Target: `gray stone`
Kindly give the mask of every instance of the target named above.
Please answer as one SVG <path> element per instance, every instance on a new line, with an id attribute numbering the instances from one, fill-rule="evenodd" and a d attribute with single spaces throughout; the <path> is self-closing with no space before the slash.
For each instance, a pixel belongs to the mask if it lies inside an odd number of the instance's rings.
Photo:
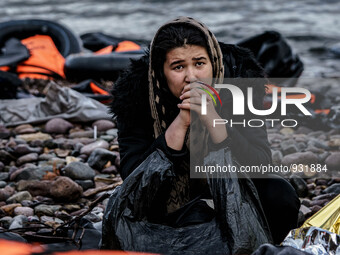
<path id="1" fill-rule="evenodd" d="M 300 126 L 295 132 L 297 134 L 306 134 L 306 135 L 310 133 L 311 131 L 312 133 L 312 129 L 309 128 L 304 126 Z"/>
<path id="2" fill-rule="evenodd" d="M 38 147 L 34 148 L 36 147 L 31 147 L 27 144 L 21 144 L 17 145 L 14 149 L 14 153 L 18 155 L 23 155 L 31 153 L 36 153 L 40 154 L 42 152 L 42 148 Z"/>
<path id="3" fill-rule="evenodd" d="M 41 161 L 47 161 L 57 156 L 53 153 L 54 154 L 43 154 L 39 155 L 38 160 Z"/>
<path id="4" fill-rule="evenodd" d="M 306 197 L 308 194 L 308 190 L 307 183 L 300 177 L 296 175 L 292 175 L 289 179 L 289 181 L 292 185 L 294 188 L 296 192 L 299 197 Z"/>
<path id="5" fill-rule="evenodd" d="M 4 139 L 8 138 L 11 134 L 10 130 L 8 130 L 5 126 L 0 124 L 0 139 Z"/>
<path id="6" fill-rule="evenodd" d="M 281 152 L 282 151 L 276 150 L 272 150 L 272 161 L 274 165 L 280 165 L 282 160 L 283 156 Z"/>
<path id="7" fill-rule="evenodd" d="M 39 223 L 40 221 L 39 217 L 36 215 L 32 215 L 34 216 L 28 216 L 28 222 L 35 223 Z"/>
<path id="8" fill-rule="evenodd" d="M 100 136 L 101 141 L 102 140 L 106 140 L 105 141 L 109 142 L 115 139 L 113 138 L 115 137 L 108 135 L 104 135 Z"/>
<path id="9" fill-rule="evenodd" d="M 18 158 L 17 163 L 17 165 L 21 165 L 25 163 L 34 162 L 38 160 L 38 154 L 36 153 L 30 153 L 28 154 L 27 154 Z"/>
<path id="10" fill-rule="evenodd" d="M 0 172 L 0 181 L 7 181 L 9 177 L 9 173 L 7 172 Z"/>
<path id="11" fill-rule="evenodd" d="M 23 191 L 19 192 L 13 195 L 5 201 L 8 203 L 19 203 L 24 200 L 32 200 L 32 198 L 31 194 L 27 191 Z"/>
<path id="12" fill-rule="evenodd" d="M 320 148 L 318 148 L 310 144 L 309 144 L 305 150 L 308 151 L 312 152 L 316 154 L 320 154 L 324 152 L 324 150 Z"/>
<path id="13" fill-rule="evenodd" d="M 36 131 L 33 127 L 32 125 L 28 124 L 23 124 L 18 126 L 14 129 L 14 133 L 19 134 L 35 133 Z"/>
<path id="14" fill-rule="evenodd" d="M 6 217 L 2 217 L 0 220 L 0 225 L 6 229 L 8 229 L 12 222 L 13 222 L 13 218 L 9 216 L 4 216 Z"/>
<path id="15" fill-rule="evenodd" d="M 93 130 L 89 130 L 87 131 L 80 131 L 74 132 L 69 135 L 69 138 L 73 139 L 76 138 L 92 138 L 94 137 L 94 133 Z"/>
<path id="16" fill-rule="evenodd" d="M 301 199 L 301 205 L 303 205 L 307 207 L 310 207 L 311 201 L 312 200 L 307 199 L 303 198 L 305 199 Z"/>
<path id="17" fill-rule="evenodd" d="M 0 161 L 0 172 L 4 169 L 5 165 Z"/>
<path id="18" fill-rule="evenodd" d="M 312 198 L 312 200 L 321 200 L 325 199 L 330 200 L 334 199 L 337 195 L 336 193 L 325 193 L 327 194 L 323 194 Z"/>
<path id="19" fill-rule="evenodd" d="M 281 144 L 281 148 L 284 155 L 286 155 L 298 152 L 299 150 L 294 141 L 295 140 L 290 139 L 290 140 L 283 141 Z"/>
<path id="20" fill-rule="evenodd" d="M 59 205 L 49 205 L 41 204 L 37 206 L 34 209 L 35 214 L 39 216 L 42 215 L 54 216 L 55 212 L 56 212 L 62 207 Z"/>
<path id="21" fill-rule="evenodd" d="M 97 222 L 102 221 L 102 218 L 99 216 L 91 212 L 89 213 L 85 216 L 83 217 L 86 219 L 92 222 Z"/>
<path id="22" fill-rule="evenodd" d="M 1 149 L 0 150 L 0 161 L 4 163 L 5 165 L 9 164 L 12 160 L 15 160 L 15 157 L 6 151 Z"/>
<path id="23" fill-rule="evenodd" d="M 21 205 L 24 207 L 31 207 L 36 203 L 31 200 L 23 200 L 22 202 L 21 200 Z"/>
<path id="24" fill-rule="evenodd" d="M 63 134 L 67 133 L 69 129 L 73 128 L 73 124 L 61 118 L 55 118 L 48 121 L 45 126 L 45 131 L 48 133 L 52 133 Z"/>
<path id="25" fill-rule="evenodd" d="M 43 223 L 50 222 L 54 222 L 58 224 L 63 224 L 64 222 L 64 221 L 60 219 L 55 217 L 45 216 L 41 216 L 40 219 Z"/>
<path id="26" fill-rule="evenodd" d="M 310 203 L 311 207 L 312 207 L 316 205 L 320 206 L 322 207 L 330 201 L 329 199 L 322 199 L 318 200 L 315 200 L 311 201 L 311 205 Z"/>
<path id="27" fill-rule="evenodd" d="M 324 135 L 324 132 L 320 130 L 318 131 L 314 131 L 309 133 L 308 135 L 309 137 L 313 137 L 317 138 L 322 135 Z"/>
<path id="28" fill-rule="evenodd" d="M 304 150 L 308 147 L 307 146 L 304 142 L 299 142 L 298 141 L 297 146 L 299 150 L 300 151 Z"/>
<path id="29" fill-rule="evenodd" d="M 92 168 L 85 164 L 81 162 L 72 162 L 69 164 L 64 168 L 65 176 L 69 177 L 74 180 L 88 180 L 93 179 L 95 175 L 95 171 Z"/>
<path id="30" fill-rule="evenodd" d="M 319 161 L 320 163 L 324 163 L 326 159 L 331 153 L 327 151 L 324 152 L 318 155 L 319 159 Z"/>
<path id="31" fill-rule="evenodd" d="M 315 205 L 310 208 L 312 212 L 312 214 L 314 214 L 320 210 L 321 208 L 322 210 L 322 207 L 318 205 Z"/>
<path id="32" fill-rule="evenodd" d="M 81 196 L 83 191 L 81 187 L 76 183 L 69 178 L 64 176 L 60 176 L 62 177 L 58 177 L 56 181 L 55 181 L 51 184 L 50 193 L 53 198 L 57 200 L 68 201 L 72 201 L 76 200 Z"/>
<path id="33" fill-rule="evenodd" d="M 20 191 L 26 190 L 33 196 L 49 196 L 49 192 L 50 186 L 52 182 L 50 181 L 45 180 L 41 181 L 37 180 L 20 180 L 17 184 L 17 190 Z"/>
<path id="34" fill-rule="evenodd" d="M 327 143 L 318 139 L 312 138 L 308 141 L 308 145 L 311 145 L 317 148 L 323 149 L 324 150 L 328 150 L 330 149 L 328 145 L 326 144 Z"/>
<path id="35" fill-rule="evenodd" d="M 34 214 L 34 210 L 32 208 L 28 207 L 16 207 L 14 210 L 14 214 L 17 215 L 23 215 L 27 217 L 35 215 Z"/>
<path id="36" fill-rule="evenodd" d="M 324 188 L 323 193 L 334 193 L 338 195 L 339 193 L 340 195 L 340 183 L 335 183 L 333 184 L 325 189 Z"/>
<path id="37" fill-rule="evenodd" d="M 118 129 L 114 128 L 115 129 L 110 129 L 106 131 L 106 134 L 111 136 L 116 137 L 118 136 Z"/>
<path id="38" fill-rule="evenodd" d="M 22 169 L 20 169 L 13 173 L 10 178 L 12 181 L 29 180 L 40 180 L 45 176 L 47 171 L 49 172 L 53 172 L 53 167 L 51 166 L 47 166 L 49 167 L 30 167 Z"/>
<path id="39" fill-rule="evenodd" d="M 4 188 L 7 184 L 5 181 L 0 181 L 0 189 Z"/>
<path id="40" fill-rule="evenodd" d="M 107 131 L 107 130 L 115 128 L 115 124 L 111 121 L 107 120 L 99 120 L 95 121 L 92 125 L 92 127 L 97 126 L 97 131 L 101 132 L 102 131 Z"/>
<path id="41" fill-rule="evenodd" d="M 312 211 L 313 210 L 311 210 L 307 207 L 305 205 L 301 205 L 300 210 L 305 216 L 310 214 Z"/>
<path id="42" fill-rule="evenodd" d="M 9 186 L 4 187 L 6 188 L 0 189 L 0 201 L 4 201 L 6 200 L 14 194 L 15 192 L 14 188 L 13 188 Z"/>
<path id="43" fill-rule="evenodd" d="M 106 168 L 101 171 L 103 174 L 114 174 L 114 175 L 118 174 L 118 171 L 116 166 L 114 165 L 112 165 Z M 274 162 L 274 159 L 273 160 Z M 281 161 L 280 162 L 281 164 Z"/>
<path id="44" fill-rule="evenodd" d="M 82 147 L 80 151 L 81 155 L 82 154 L 90 155 L 95 149 L 100 148 L 108 149 L 109 148 L 109 144 L 106 141 L 100 140 L 93 143 L 91 143 Z"/>
<path id="45" fill-rule="evenodd" d="M 13 229 L 23 228 L 25 223 L 28 222 L 28 218 L 26 216 L 22 215 L 18 215 L 14 217 L 12 222 L 10 226 L 9 227 L 10 230 Z"/>
<path id="46" fill-rule="evenodd" d="M 329 156 L 326 158 L 325 163 L 326 164 L 328 169 L 330 170 L 339 171 L 340 169 L 340 152 L 335 152 L 333 153 Z"/>
<path id="47" fill-rule="evenodd" d="M 302 164 L 307 165 L 314 164 L 318 163 L 318 157 L 312 152 L 299 152 L 291 154 L 290 154 L 283 157 L 282 162 L 283 165 L 298 164 Z"/>
<path id="48" fill-rule="evenodd" d="M 90 155 L 87 162 L 91 167 L 98 170 L 102 170 L 105 165 L 106 165 L 108 161 L 111 161 L 113 163 L 114 163 L 117 156 L 117 153 L 112 152 L 106 149 L 100 148 L 96 148 Z"/>
<path id="49" fill-rule="evenodd" d="M 83 188 L 83 192 L 84 191 L 90 188 L 94 188 L 95 186 L 94 182 L 91 180 L 75 180 L 75 182 Z"/>
<path id="50" fill-rule="evenodd" d="M 36 141 L 43 141 L 48 140 L 53 138 L 48 134 L 43 133 L 39 132 L 37 133 L 32 134 L 28 134 L 20 135 L 16 136 L 16 138 L 24 140 L 27 142 Z"/>

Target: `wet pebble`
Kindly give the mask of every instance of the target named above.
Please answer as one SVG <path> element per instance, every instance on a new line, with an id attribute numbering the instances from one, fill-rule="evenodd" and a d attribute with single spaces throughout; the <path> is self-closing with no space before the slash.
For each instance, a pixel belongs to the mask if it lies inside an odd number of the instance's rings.
<path id="1" fill-rule="evenodd" d="M 24 140 L 27 142 L 34 141 L 43 141 L 48 140 L 53 138 L 49 135 L 44 133 L 39 132 L 37 133 L 32 134 L 18 135 L 16 138 Z"/>
<path id="2" fill-rule="evenodd" d="M 7 172 L 0 172 L 0 181 L 7 181 L 9 177 L 9 173 Z M 0 188 L 3 188 L 1 186 L 0 184 Z"/>
<path id="3" fill-rule="evenodd" d="M 49 120 L 45 125 L 45 131 L 48 133 L 53 134 L 51 133 L 62 134 L 66 134 L 72 127 L 73 129 L 73 124 L 61 118 L 56 118 Z"/>
<path id="4" fill-rule="evenodd" d="M 7 203 L 19 203 L 24 200 L 32 200 L 32 198 L 31 194 L 27 191 L 21 191 L 23 192 L 19 192 L 13 195 L 6 200 Z"/>
<path id="5" fill-rule="evenodd" d="M 26 163 L 33 162 L 38 160 L 38 154 L 36 153 L 30 153 L 28 154 L 27 154 L 18 158 L 17 163 L 18 166 L 22 165 Z"/>
<path id="6" fill-rule="evenodd" d="M 292 175 L 289 179 L 290 182 L 294 188 L 299 197 L 306 197 L 308 194 L 308 190 L 307 183 L 300 177 L 296 175 Z"/>
<path id="7" fill-rule="evenodd" d="M 90 131 L 82 131 L 74 132 L 69 135 L 69 138 L 73 139 L 76 138 L 91 138 L 95 135 L 94 134 L 93 130 L 88 130 Z"/>
<path id="8" fill-rule="evenodd" d="M 37 148 L 31 147 L 27 144 L 21 144 L 17 145 L 14 149 L 14 153 L 18 155 L 23 155 L 31 153 L 36 153 L 40 154 L 42 152 L 42 148 L 36 147 Z"/>
<path id="9" fill-rule="evenodd" d="M 15 128 L 14 131 L 17 134 L 26 134 L 35 133 L 37 130 L 34 129 L 32 125 L 28 124 L 22 124 L 24 125 L 20 125 Z"/>
<path id="10" fill-rule="evenodd" d="M 111 135 L 109 136 L 117 137 L 118 135 L 118 129 L 114 128 L 115 129 L 110 129 L 106 131 L 106 135 Z"/>
<path id="11" fill-rule="evenodd" d="M 23 228 L 25 223 L 29 220 L 28 219 L 25 215 L 18 215 L 14 217 L 12 222 L 9 227 L 9 229 L 14 229 Z"/>
<path id="12" fill-rule="evenodd" d="M 7 186 L 1 189 L 0 190 L 0 201 L 4 201 L 8 199 L 10 197 L 15 193 L 15 189 L 9 186 Z"/>
<path id="13" fill-rule="evenodd" d="M 76 183 L 69 178 L 65 176 L 62 176 L 57 178 L 57 180 L 52 183 L 50 189 L 50 194 L 53 198 L 57 200 L 68 201 L 74 201 L 78 199 L 82 194 L 83 190 L 82 190 L 81 186 Z"/>
<path id="14" fill-rule="evenodd" d="M 34 209 L 34 213 L 39 216 L 42 215 L 54 216 L 55 212 L 59 210 L 62 207 L 59 205 L 48 205 L 43 204 L 36 206 Z"/>
<path id="15" fill-rule="evenodd" d="M 97 131 L 101 132 L 102 131 L 107 131 L 107 130 L 115 128 L 115 124 L 111 121 L 107 120 L 99 120 L 95 121 L 92 125 L 92 127 L 97 126 Z"/>
<path id="16" fill-rule="evenodd" d="M 340 195 L 340 183 L 336 183 L 334 184 L 333 184 L 325 189 L 324 191 L 323 189 L 323 193 L 333 193 L 338 195 L 339 193 Z"/>
<path id="17" fill-rule="evenodd" d="M 7 182 L 5 181 L 0 181 L 0 189 L 4 188 L 7 184 Z M 1 200 L 1 199 L 0 198 L 0 200 Z"/>
<path id="18" fill-rule="evenodd" d="M 45 181 L 31 180 L 20 180 L 17 184 L 17 190 L 20 191 L 27 190 L 31 195 L 36 196 L 49 196 L 49 191 L 51 183 L 51 181 L 43 180 Z"/>
<path id="19" fill-rule="evenodd" d="M 0 220 L 0 225 L 6 229 L 8 229 L 12 222 L 13 222 L 13 218 L 9 216 L 4 216 L 6 217 L 2 217 Z"/>
<path id="20" fill-rule="evenodd" d="M 23 215 L 27 217 L 32 216 L 34 216 L 34 210 L 32 208 L 28 207 L 16 207 L 14 210 L 14 215 Z"/>
<path id="21" fill-rule="evenodd" d="M 64 168 L 65 176 L 67 176 L 74 180 L 90 180 L 94 178 L 95 174 L 95 172 L 91 167 L 84 163 L 80 162 L 72 162 L 69 164 Z"/>
<path id="22" fill-rule="evenodd" d="M 81 155 L 82 154 L 90 155 L 95 149 L 100 148 L 108 149 L 109 147 L 109 146 L 108 142 L 101 140 L 91 143 L 82 147 L 80 151 Z"/>
<path id="23" fill-rule="evenodd" d="M 284 156 L 282 160 L 282 164 L 286 165 L 295 164 L 303 164 L 307 165 L 314 164 L 318 163 L 318 159 L 317 155 L 312 152 L 308 151 L 306 152 L 299 152 L 291 154 Z"/>
<path id="24" fill-rule="evenodd" d="M 117 158 L 118 153 L 109 151 L 109 150 L 102 148 L 97 148 L 93 150 L 88 159 L 87 163 L 93 168 L 98 170 L 102 170 L 108 161 L 115 162 L 116 156 Z"/>
<path id="25" fill-rule="evenodd" d="M 340 152 L 335 152 L 333 153 L 329 156 L 326 158 L 325 163 L 327 166 L 329 170 L 339 171 L 340 169 Z"/>
<path id="26" fill-rule="evenodd" d="M 84 191 L 91 188 L 94 188 L 95 186 L 94 182 L 91 180 L 75 180 L 75 182 L 81 186 L 83 190 Z"/>

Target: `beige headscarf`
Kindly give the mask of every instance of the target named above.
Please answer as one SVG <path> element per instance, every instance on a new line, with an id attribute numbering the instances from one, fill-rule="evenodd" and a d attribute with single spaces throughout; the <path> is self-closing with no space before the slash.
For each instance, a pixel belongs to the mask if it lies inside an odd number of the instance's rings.
<path id="1" fill-rule="evenodd" d="M 171 110 L 164 102 L 165 101 L 162 97 L 160 81 L 156 80 L 155 71 L 152 67 L 152 60 L 154 52 L 155 42 L 160 31 L 172 24 L 188 24 L 200 30 L 204 35 L 208 46 L 207 50 L 211 59 L 212 64 L 215 83 L 222 83 L 224 76 L 223 56 L 218 41 L 209 29 L 202 23 L 190 17 L 179 17 L 161 26 L 155 35 L 150 46 L 150 57 L 148 78 L 149 80 L 149 99 L 152 116 L 154 120 L 154 134 L 156 139 L 160 134 L 164 133 L 173 119 L 168 119 L 174 117 L 170 114 Z M 179 174 L 174 181 L 173 186 L 168 203 L 168 212 L 172 212 L 189 201 L 189 162 L 183 162 L 182 167 L 185 171 L 181 171 L 185 174 Z M 203 148 L 198 143 L 206 143 L 208 137 L 208 133 L 205 127 L 204 127 L 197 121 L 191 122 L 191 127 L 198 127 L 202 136 L 196 141 L 190 141 L 195 144 L 195 148 Z M 189 130 L 185 141 L 188 148 L 190 148 Z"/>

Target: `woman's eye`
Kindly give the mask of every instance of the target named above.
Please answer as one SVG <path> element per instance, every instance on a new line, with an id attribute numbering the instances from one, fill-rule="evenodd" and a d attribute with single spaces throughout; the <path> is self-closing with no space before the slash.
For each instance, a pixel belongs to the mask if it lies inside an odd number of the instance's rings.
<path id="1" fill-rule="evenodd" d="M 174 70 L 179 70 L 183 68 L 183 66 L 181 65 L 177 65 L 179 66 L 174 67 Z"/>
<path id="2" fill-rule="evenodd" d="M 196 64 L 197 66 L 201 66 L 204 65 L 204 62 L 197 62 Z"/>

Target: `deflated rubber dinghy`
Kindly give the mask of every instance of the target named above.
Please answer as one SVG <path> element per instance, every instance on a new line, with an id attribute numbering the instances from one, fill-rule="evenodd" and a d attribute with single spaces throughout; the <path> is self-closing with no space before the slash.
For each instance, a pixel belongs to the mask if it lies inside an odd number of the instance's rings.
<path id="1" fill-rule="evenodd" d="M 68 55 L 81 52 L 82 48 L 82 43 L 79 37 L 74 34 L 71 30 L 64 26 L 60 24 L 53 21 L 38 19 L 26 19 L 22 20 L 13 20 L 5 22 L 0 23 L 0 49 L 4 46 L 7 40 L 11 38 L 16 38 L 20 40 L 36 35 L 46 35 L 51 37 L 54 43 L 59 51 L 63 57 L 67 57 Z"/>

